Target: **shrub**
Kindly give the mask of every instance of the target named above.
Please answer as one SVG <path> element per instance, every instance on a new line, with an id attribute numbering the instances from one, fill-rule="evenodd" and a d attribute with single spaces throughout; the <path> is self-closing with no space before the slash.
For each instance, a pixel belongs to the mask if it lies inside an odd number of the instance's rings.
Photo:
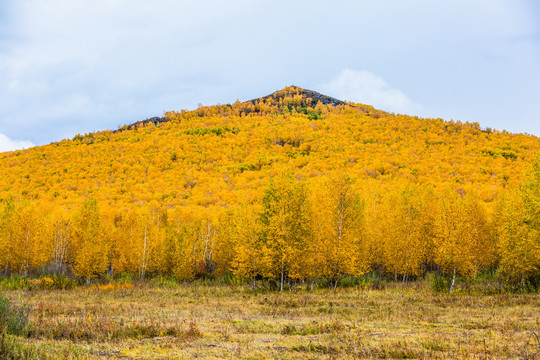
<path id="1" fill-rule="evenodd" d="M 435 272 L 431 272 L 433 273 L 428 273 L 427 278 L 429 284 L 431 289 L 435 292 L 437 293 L 442 292 L 448 292 L 450 288 L 450 280 L 446 277 L 439 274 Z"/>
<path id="2" fill-rule="evenodd" d="M 194 338 L 203 336 L 203 334 L 198 327 L 197 323 L 195 320 L 191 320 L 187 329 L 184 334 L 187 337 L 192 337 Z"/>
<path id="3" fill-rule="evenodd" d="M 72 289 L 78 285 L 77 281 L 65 275 L 51 274 L 53 275 L 44 276 L 37 278 L 29 278 L 18 275 L 12 275 L 8 278 L 1 278 L 0 283 L 0 289 L 15 290 L 23 290 L 46 289 L 59 289 L 63 290 Z"/>
<path id="4" fill-rule="evenodd" d="M 15 303 L 5 294 L 0 295 L 0 330 L 9 334 L 18 335 L 24 335 L 29 327 L 29 315 L 32 309 L 26 304 L 21 304 Z"/>
<path id="5" fill-rule="evenodd" d="M 134 285 L 130 283 L 119 283 L 109 282 L 111 283 L 101 284 L 96 284 L 90 288 L 94 290 L 105 291 L 126 290 L 135 288 L 134 287 Z"/>
<path id="6" fill-rule="evenodd" d="M 65 275 L 59 275 L 53 274 L 52 278 L 53 282 L 52 288 L 57 289 L 66 290 L 75 288 L 78 284 L 79 283 L 75 280 Z"/>
<path id="7" fill-rule="evenodd" d="M 1 278 L 0 283 L 0 288 L 2 289 L 13 290 L 17 290 L 28 289 L 30 285 L 27 278 L 17 275 L 10 275 L 12 276 L 8 277 Z"/>
<path id="8" fill-rule="evenodd" d="M 30 279 L 29 282 L 33 288 L 44 289 L 52 289 L 54 285 L 54 281 L 51 277 L 47 276 L 45 277 L 33 279 Z"/>
<path id="9" fill-rule="evenodd" d="M 366 289 L 383 289 L 385 286 L 385 282 L 384 278 L 375 272 L 374 272 L 360 276 L 355 276 L 349 275 L 343 276 L 335 280 L 324 278 L 319 279 L 317 285 L 318 288 L 324 288 L 333 287 L 334 285 L 333 281 L 338 281 L 337 287 L 360 287 Z"/>
<path id="10" fill-rule="evenodd" d="M 164 276 L 160 275 L 151 279 L 151 281 L 154 285 L 158 287 L 169 288 L 177 288 L 180 284 L 179 280 L 177 278 L 169 276 Z"/>
<path id="11" fill-rule="evenodd" d="M 246 280 L 233 274 L 231 271 L 226 271 L 225 274 L 218 278 L 217 281 L 218 284 L 237 285 L 244 285 L 246 282 Z M 251 284 L 251 279 L 248 279 L 247 282 Z"/>

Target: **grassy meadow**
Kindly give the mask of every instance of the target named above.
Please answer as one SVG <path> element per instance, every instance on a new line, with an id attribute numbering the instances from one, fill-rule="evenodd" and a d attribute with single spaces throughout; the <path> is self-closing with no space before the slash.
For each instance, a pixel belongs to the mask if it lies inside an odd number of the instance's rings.
<path id="1" fill-rule="evenodd" d="M 187 284 L 159 286 L 151 282 L 80 286 L 67 290 L 38 289 L 30 290 L 2 290 L 14 303 L 25 304 L 31 308 L 26 334 L 17 335 L 5 334 L 0 339 L 0 358 L 73 359 L 189 359 L 193 358 L 218 359 L 348 359 L 371 358 L 443 358 L 488 359 L 511 358 L 534 359 L 540 357 L 540 297 L 536 294 L 508 294 L 480 295 L 458 289 L 454 294 L 434 293 L 424 280 L 407 284 L 389 282 L 381 289 L 365 286 L 279 292 L 255 291 L 243 286 Z"/>

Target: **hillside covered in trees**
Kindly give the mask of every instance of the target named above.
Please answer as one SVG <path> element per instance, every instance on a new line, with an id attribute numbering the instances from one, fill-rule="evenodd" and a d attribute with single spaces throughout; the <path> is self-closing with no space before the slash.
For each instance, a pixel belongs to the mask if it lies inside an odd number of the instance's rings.
<path id="1" fill-rule="evenodd" d="M 280 289 L 300 283 L 312 284 L 324 278 L 336 286 L 340 277 L 374 272 L 405 280 L 431 272 L 472 277 L 490 268 L 514 286 L 538 286 L 540 271 L 540 158 L 536 156 L 540 143 L 538 137 L 482 128 L 479 124 L 421 118 L 383 112 L 367 105 L 348 103 L 296 87 L 289 87 L 265 97 L 245 102 L 197 108 L 193 111 L 168 112 L 161 118 L 123 126 L 117 130 L 92 133 L 40 147 L 0 154 L 0 268 L 5 274 L 43 271 L 70 272 L 84 280 L 109 274 L 129 273 L 142 277 L 154 274 L 172 274 L 183 279 L 232 273 L 254 283 L 267 280 Z"/>

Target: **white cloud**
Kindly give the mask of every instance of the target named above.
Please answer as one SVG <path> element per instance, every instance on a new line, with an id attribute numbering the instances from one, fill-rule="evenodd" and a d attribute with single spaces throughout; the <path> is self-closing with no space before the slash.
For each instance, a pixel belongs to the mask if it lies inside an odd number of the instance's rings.
<path id="1" fill-rule="evenodd" d="M 357 71 L 345 69 L 332 80 L 328 83 L 319 85 L 317 90 L 342 100 L 346 100 L 371 105 L 377 108 L 398 113 L 403 113 L 415 115 L 422 110 L 421 106 L 412 102 L 408 97 L 399 90 L 394 88 L 383 79 L 372 72 L 366 71 Z"/>
<path id="2" fill-rule="evenodd" d="M 19 140 L 13 140 L 6 136 L 2 134 L 0 134 L 0 152 L 4 152 L 18 150 L 32 147 L 35 145 L 33 143 L 29 141 Z"/>

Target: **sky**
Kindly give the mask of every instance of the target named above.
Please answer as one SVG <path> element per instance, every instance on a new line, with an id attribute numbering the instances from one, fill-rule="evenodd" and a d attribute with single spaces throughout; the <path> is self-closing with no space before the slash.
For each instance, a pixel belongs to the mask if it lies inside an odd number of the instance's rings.
<path id="1" fill-rule="evenodd" d="M 263 96 L 289 85 L 315 90 L 337 98 L 371 105 L 390 112 L 479 123 L 483 127 L 540 135 L 540 6 L 538 1 L 506 0 L 381 0 L 377 1 L 351 0 L 318 1 L 206 0 L 193 1 L 171 0 L 0 0 L 0 152 L 46 144 L 89 132 L 111 129 L 153 116 L 162 116 L 165 111 L 197 108 L 198 104 L 209 105 L 243 101 Z"/>

